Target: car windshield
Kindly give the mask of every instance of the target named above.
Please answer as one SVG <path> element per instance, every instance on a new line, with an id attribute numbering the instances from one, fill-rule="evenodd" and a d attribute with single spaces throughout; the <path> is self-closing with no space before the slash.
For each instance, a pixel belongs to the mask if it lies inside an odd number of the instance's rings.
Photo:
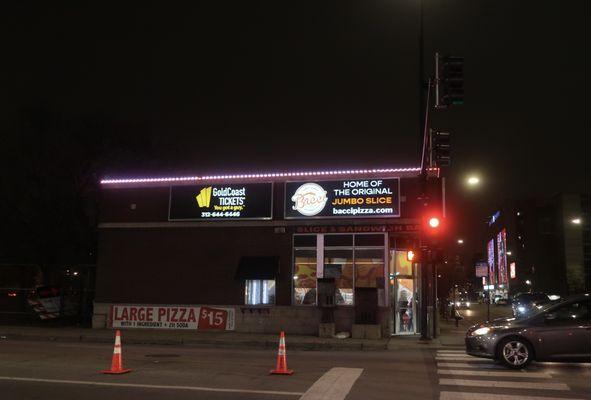
<path id="1" fill-rule="evenodd" d="M 561 300 L 549 301 L 548 302 L 541 304 L 535 305 L 532 309 L 532 316 L 544 312 L 550 308 L 551 307 L 555 305 L 563 302 L 562 298 Z"/>
<path id="2" fill-rule="evenodd" d="M 520 303 L 541 302 L 545 302 L 549 300 L 547 296 L 545 294 L 541 293 L 528 293 L 526 294 L 522 294 L 516 297 L 516 302 Z"/>

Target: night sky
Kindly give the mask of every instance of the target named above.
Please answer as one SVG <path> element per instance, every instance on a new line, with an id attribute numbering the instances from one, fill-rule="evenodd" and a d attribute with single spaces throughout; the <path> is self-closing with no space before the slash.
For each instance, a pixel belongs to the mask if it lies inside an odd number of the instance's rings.
<path id="1" fill-rule="evenodd" d="M 14 203 L 4 201 L 4 212 L 9 212 L 26 182 L 52 182 L 65 170 L 81 171 L 85 179 L 134 175 L 276 171 L 297 169 L 414 166 L 419 164 L 418 0 L 345 2 L 214 2 L 214 6 L 173 7 L 167 3 L 125 3 L 59 6 L 54 3 L 19 2 L 2 13 L 2 105 L 0 123 L 4 190 Z M 425 74 L 432 74 L 432 54 L 436 51 L 465 57 L 465 106 L 433 114 L 432 126 L 453 132 L 453 167 L 450 171 L 450 209 L 458 219 L 457 234 L 469 237 L 498 203 L 510 196 L 549 195 L 558 191 L 589 192 L 591 184 L 586 145 L 590 64 L 588 11 L 584 1 L 522 1 L 424 0 Z M 460 183 L 465 174 L 477 170 L 485 181 L 478 192 L 468 193 Z M 462 208 L 463 221 L 453 211 Z"/>

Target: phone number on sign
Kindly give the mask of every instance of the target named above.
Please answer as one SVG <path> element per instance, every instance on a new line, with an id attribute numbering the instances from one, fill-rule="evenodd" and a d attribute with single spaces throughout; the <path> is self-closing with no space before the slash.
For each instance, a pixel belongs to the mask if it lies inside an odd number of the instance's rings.
<path id="1" fill-rule="evenodd" d="M 240 212 L 202 212 L 200 217 L 207 218 L 216 218 L 223 217 L 221 218 L 232 217 L 240 217 Z"/>

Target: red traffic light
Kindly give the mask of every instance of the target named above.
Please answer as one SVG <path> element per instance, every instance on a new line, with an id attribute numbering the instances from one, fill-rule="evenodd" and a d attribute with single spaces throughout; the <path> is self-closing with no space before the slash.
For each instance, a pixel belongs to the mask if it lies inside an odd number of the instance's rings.
<path id="1" fill-rule="evenodd" d="M 429 227 L 433 228 L 434 229 L 438 228 L 440 225 L 440 219 L 437 217 L 430 217 L 428 221 Z"/>
<path id="2" fill-rule="evenodd" d="M 407 259 L 410 263 L 411 262 L 415 261 L 416 255 L 416 253 L 412 250 L 408 250 L 406 256 L 407 254 Z"/>

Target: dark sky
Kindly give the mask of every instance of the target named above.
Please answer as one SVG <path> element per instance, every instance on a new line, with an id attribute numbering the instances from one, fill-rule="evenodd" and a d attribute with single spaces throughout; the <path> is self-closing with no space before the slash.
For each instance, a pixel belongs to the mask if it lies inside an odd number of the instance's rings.
<path id="1" fill-rule="evenodd" d="M 218 5 L 178 7 L 164 3 L 95 2 L 91 5 L 19 2 L 2 13 L 2 116 L 0 123 L 6 151 L 20 134 L 14 123 L 25 108 L 43 109 L 65 121 L 89 117 L 105 121 L 113 130 L 104 134 L 121 136 L 134 157 L 103 166 L 100 172 L 116 176 L 122 175 L 308 169 L 326 167 L 401 166 L 418 165 L 418 0 L 331 2 L 210 2 Z M 588 11 L 584 1 L 523 1 L 425 0 L 425 73 L 432 72 L 432 54 L 436 51 L 465 56 L 466 105 L 433 115 L 433 126 L 453 132 L 454 161 L 450 176 L 451 193 L 456 209 L 471 204 L 469 218 L 478 219 L 506 197 L 567 191 L 590 191 L 591 176 L 586 145 L 590 63 Z M 479 193 L 460 191 L 460 178 L 470 171 L 480 171 L 485 182 Z"/>

